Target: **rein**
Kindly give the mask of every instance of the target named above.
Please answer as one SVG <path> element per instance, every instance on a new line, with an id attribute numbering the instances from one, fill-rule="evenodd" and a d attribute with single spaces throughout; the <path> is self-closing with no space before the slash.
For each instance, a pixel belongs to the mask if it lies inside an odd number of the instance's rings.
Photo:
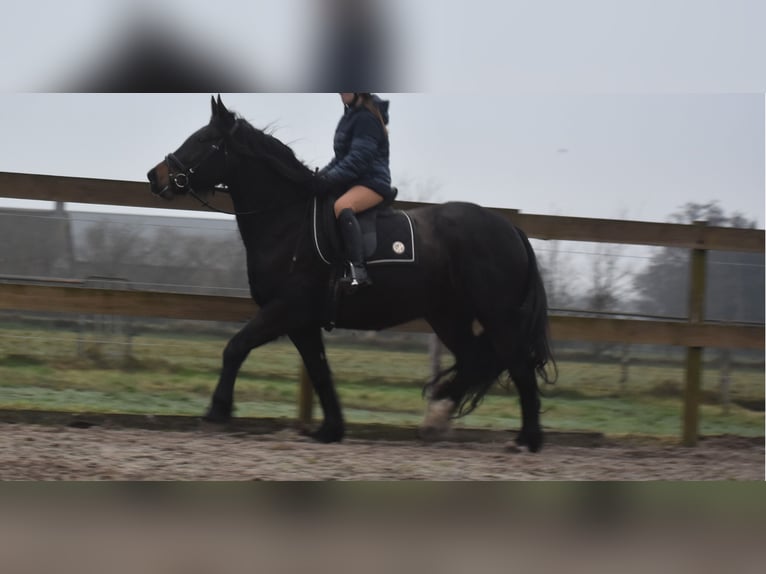
<path id="1" fill-rule="evenodd" d="M 189 188 L 188 193 L 202 205 L 212 211 L 233 216 L 244 216 L 262 214 L 273 210 L 278 206 L 274 205 L 276 202 L 276 198 L 274 198 L 269 206 L 260 209 L 242 212 L 234 210 L 235 211 L 229 211 L 216 207 L 212 205 L 191 188 Z"/>

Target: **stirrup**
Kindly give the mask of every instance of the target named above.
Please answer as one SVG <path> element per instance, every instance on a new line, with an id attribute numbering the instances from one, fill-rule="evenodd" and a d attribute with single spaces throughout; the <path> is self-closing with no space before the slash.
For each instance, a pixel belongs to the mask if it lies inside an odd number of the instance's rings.
<path id="1" fill-rule="evenodd" d="M 366 268 L 363 264 L 360 265 L 349 262 L 347 275 L 344 278 L 345 282 L 352 288 L 357 288 L 363 286 L 371 285 L 372 283 L 368 275 Z"/>

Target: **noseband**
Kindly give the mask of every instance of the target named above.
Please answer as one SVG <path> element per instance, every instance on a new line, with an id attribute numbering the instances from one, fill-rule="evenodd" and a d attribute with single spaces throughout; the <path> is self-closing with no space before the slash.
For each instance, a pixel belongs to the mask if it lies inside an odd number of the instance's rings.
<path id="1" fill-rule="evenodd" d="M 214 144 L 198 163 L 196 167 L 187 168 L 177 157 L 173 152 L 166 156 L 165 162 L 168 167 L 169 178 L 178 190 L 184 190 L 189 186 L 190 178 L 195 172 L 212 154 L 219 149 L 219 145 Z M 172 170 L 176 167 L 176 171 Z"/>

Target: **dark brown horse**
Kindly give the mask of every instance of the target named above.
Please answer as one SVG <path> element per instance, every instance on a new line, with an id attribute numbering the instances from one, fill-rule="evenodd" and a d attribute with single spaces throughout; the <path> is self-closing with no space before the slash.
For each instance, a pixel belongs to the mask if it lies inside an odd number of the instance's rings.
<path id="1" fill-rule="evenodd" d="M 546 295 L 533 251 L 525 234 L 502 216 L 470 203 L 449 203 L 410 210 L 417 248 L 416 263 L 372 266 L 370 270 L 373 285 L 345 298 L 337 310 L 336 325 L 341 328 L 379 330 L 423 317 L 455 357 L 455 365 L 425 386 L 429 407 L 424 425 L 425 437 L 446 428 L 450 418 L 472 411 L 504 371 L 511 376 L 520 397 L 522 420 L 517 442 L 536 452 L 543 444 L 537 376 L 548 382 L 547 365 L 555 367 L 549 345 Z M 219 98 L 212 101 L 212 119 L 147 174 L 154 194 L 167 199 L 187 192 L 196 196 L 222 186 L 230 194 L 247 257 L 247 270 L 252 297 L 261 309 L 225 346 L 221 374 L 205 419 L 224 423 L 231 418 L 236 375 L 251 350 L 286 334 L 298 349 L 320 402 L 324 420 L 311 436 L 322 442 L 342 441 L 345 430 L 343 415 L 325 355 L 322 333 L 332 269 L 318 254 L 309 236 L 310 207 L 316 195 L 333 191 L 318 189 L 312 171 L 298 160 L 290 148 L 227 110 Z"/>

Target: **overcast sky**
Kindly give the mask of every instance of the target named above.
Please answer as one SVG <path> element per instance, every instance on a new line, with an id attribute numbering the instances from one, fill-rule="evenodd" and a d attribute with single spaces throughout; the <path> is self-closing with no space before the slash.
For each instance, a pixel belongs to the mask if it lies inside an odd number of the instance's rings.
<path id="1" fill-rule="evenodd" d="M 766 37 L 763 33 L 766 5 L 762 0 L 576 0 L 221 0 L 210 2 L 171 0 L 5 0 L 0 35 L 0 89 L 16 91 L 40 90 L 71 78 L 74 72 L 103 60 L 140 26 L 151 28 L 153 34 L 170 37 L 232 63 L 244 77 L 257 80 L 263 91 L 304 91 L 318 52 L 318 38 L 334 33 L 328 23 L 349 12 L 368 14 L 383 34 L 398 82 L 388 91 L 540 93 L 660 93 L 766 92 Z"/>
<path id="2" fill-rule="evenodd" d="M 718 200 L 727 212 L 738 211 L 764 224 L 764 95 L 595 95 L 381 94 L 390 100 L 391 165 L 395 184 L 401 188 L 402 199 L 469 200 L 488 206 L 514 208 L 530 213 L 662 221 L 684 203 Z M 0 171 L 142 181 L 147 171 L 209 119 L 209 94 L 5 94 L 0 94 Z M 332 156 L 332 136 L 342 110 L 338 94 L 222 94 L 226 104 L 258 127 L 270 126 L 278 138 L 292 146 L 298 157 L 311 167 L 324 165 Z"/>
<path id="3" fill-rule="evenodd" d="M 465 200 L 532 213 L 663 221 L 684 203 L 718 200 L 726 212 L 738 211 L 764 225 L 766 46 L 766 3 L 759 0 L 547 0 L 539 3 L 526 0 L 352 0 L 374 22 L 385 52 L 385 65 L 393 71 L 385 83 L 391 103 L 391 168 L 404 199 Z M 216 72 L 226 66 L 227 85 L 259 85 L 258 92 L 304 92 L 320 66 L 318 56 L 336 34 L 330 24 L 351 11 L 346 0 L 220 0 L 212 4 L 177 0 L 18 0 L 0 22 L 0 170 L 141 181 L 147 170 L 209 118 L 209 94 L 62 94 L 33 92 L 60 91 L 90 73 L 103 80 L 116 66 L 124 46 L 139 47 L 159 37 L 171 38 L 171 46 Z M 323 166 L 332 156 L 332 134 L 342 111 L 337 94 L 224 93 L 225 103 L 259 127 L 270 125 L 308 166 Z"/>

